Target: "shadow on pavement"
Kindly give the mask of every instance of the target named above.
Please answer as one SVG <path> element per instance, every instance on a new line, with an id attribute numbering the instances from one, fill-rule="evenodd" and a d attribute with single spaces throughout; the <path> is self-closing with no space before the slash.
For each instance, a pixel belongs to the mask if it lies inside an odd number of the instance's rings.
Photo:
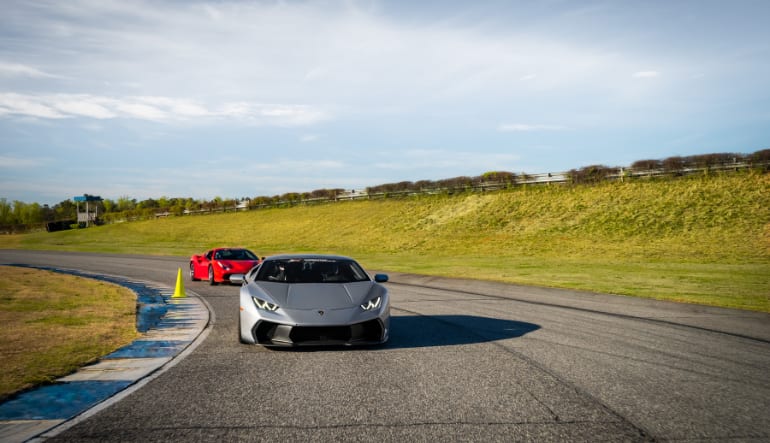
<path id="1" fill-rule="evenodd" d="M 390 339 L 382 348 L 388 349 L 451 346 L 489 342 L 520 337 L 526 334 L 540 329 L 539 325 L 523 322 L 467 315 L 435 315 L 431 316 L 392 316 L 390 322 Z"/>

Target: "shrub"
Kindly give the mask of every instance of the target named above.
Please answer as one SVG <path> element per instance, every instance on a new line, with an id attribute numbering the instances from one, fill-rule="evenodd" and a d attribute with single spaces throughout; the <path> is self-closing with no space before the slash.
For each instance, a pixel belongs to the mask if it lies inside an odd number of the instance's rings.
<path id="1" fill-rule="evenodd" d="M 596 183 L 604 180 L 614 174 L 618 174 L 619 170 L 617 167 L 613 168 L 602 165 L 592 165 L 581 168 L 577 170 L 573 169 L 568 172 L 569 177 L 571 182 L 575 184 L 592 183 Z"/>
<path id="2" fill-rule="evenodd" d="M 660 160 L 650 159 L 648 160 L 642 160 L 636 161 L 631 165 L 631 169 L 638 171 L 650 171 L 660 169 L 662 168 L 663 162 Z"/>
<path id="3" fill-rule="evenodd" d="M 670 157 L 663 160 L 662 164 L 664 171 L 676 174 L 680 174 L 683 169 L 688 166 L 685 159 L 680 156 L 673 156 L 675 157 Z"/>

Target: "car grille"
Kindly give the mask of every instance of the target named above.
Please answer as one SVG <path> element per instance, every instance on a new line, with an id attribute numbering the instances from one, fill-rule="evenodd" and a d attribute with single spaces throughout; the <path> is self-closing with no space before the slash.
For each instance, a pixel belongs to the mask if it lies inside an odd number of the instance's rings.
<path id="1" fill-rule="evenodd" d="M 382 342 L 383 334 L 383 325 L 377 318 L 366 322 L 345 326 L 331 326 L 327 327 L 309 326 L 292 326 L 263 321 L 259 322 L 252 331 L 256 342 L 263 345 L 288 346 L 323 345 L 338 345 L 371 344 Z"/>

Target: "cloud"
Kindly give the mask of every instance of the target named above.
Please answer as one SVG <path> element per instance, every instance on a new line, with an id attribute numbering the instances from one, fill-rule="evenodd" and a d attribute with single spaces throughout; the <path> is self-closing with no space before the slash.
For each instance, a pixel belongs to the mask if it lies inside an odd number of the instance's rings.
<path id="1" fill-rule="evenodd" d="M 58 76 L 44 72 L 36 68 L 21 64 L 0 62 L 0 77 L 18 77 L 41 78 L 59 78 Z"/>
<path id="2" fill-rule="evenodd" d="M 336 171 L 349 167 L 342 161 L 321 159 L 301 160 L 278 159 L 271 162 L 251 165 L 249 169 L 254 169 L 262 171 L 271 171 L 275 174 L 283 174 L 287 171 L 300 172 L 303 174 L 324 175 L 325 171 L 333 170 Z"/>
<path id="3" fill-rule="evenodd" d="M 38 158 L 24 158 L 0 155 L 0 168 L 5 169 L 9 169 L 30 168 L 39 166 L 44 164 L 48 162 L 48 159 Z"/>
<path id="4" fill-rule="evenodd" d="M 300 137 L 300 141 L 304 143 L 307 143 L 317 141 L 320 137 L 319 135 L 315 134 L 308 134 Z"/>
<path id="5" fill-rule="evenodd" d="M 545 91 L 563 91 L 577 85 L 603 85 L 617 66 L 628 66 L 620 57 L 543 33 L 525 34 L 521 31 L 486 33 L 483 27 L 458 21 L 424 23 L 394 20 L 361 2 L 153 2 L 151 7 L 137 7 L 110 1 L 74 0 L 70 2 L 46 1 L 46 10 L 20 2 L 14 9 L 35 19 L 25 26 L 0 18 L 0 23 L 36 44 L 36 58 L 46 60 L 48 70 L 72 79 L 65 87 L 97 94 L 94 84 L 108 82 L 120 91 L 109 95 L 157 94 L 172 97 L 193 97 L 205 103 L 231 103 L 235 101 L 285 104 L 330 103 L 369 111 L 452 100 L 494 101 Z M 276 108 L 247 120 L 259 124 L 302 125 L 318 121 L 324 116 L 300 107 L 278 116 Z M 153 110 L 132 105 L 125 111 L 136 118 L 173 119 L 196 111 L 155 106 Z M 31 68 L 19 70 L 32 75 L 49 75 Z M 212 115 L 223 110 L 208 105 L 204 110 Z M 24 48 L 9 44 L 9 49 L 20 53 Z"/>
<path id="6" fill-rule="evenodd" d="M 567 129 L 566 127 L 557 125 L 537 124 L 527 124 L 515 123 L 513 124 L 502 124 L 498 127 L 498 131 L 503 132 L 519 132 L 542 131 L 561 131 Z"/>
<path id="7" fill-rule="evenodd" d="M 136 97 L 137 100 L 146 105 L 155 106 L 166 109 L 169 114 L 182 118 L 189 117 L 203 117 L 211 115 L 210 111 L 200 104 L 188 99 L 175 99 L 167 97 L 147 96 L 142 97 Z"/>
<path id="8" fill-rule="evenodd" d="M 309 106 L 299 105 L 257 105 L 249 107 L 251 111 L 245 115 L 249 119 L 279 126 L 300 126 L 313 124 L 329 118 L 324 112 Z"/>
<path id="9" fill-rule="evenodd" d="M 23 116 L 44 119 L 57 119 L 83 117 L 98 119 L 113 119 L 118 118 L 148 120 L 158 122 L 198 119 L 225 119 L 252 125 L 285 126 L 298 126 L 311 125 L 329 119 L 329 113 L 315 107 L 304 105 L 294 105 L 243 103 L 226 103 L 217 107 L 209 108 L 192 100 L 153 96 L 142 96 L 117 98 L 91 95 L 71 94 L 37 95 L 10 93 L 0 93 L 0 116 Z"/>
<path id="10" fill-rule="evenodd" d="M 0 95 L 0 116 L 7 115 L 17 115 L 41 118 L 50 119 L 58 119 L 65 118 L 68 116 L 60 112 L 54 107 L 50 106 L 47 102 L 36 99 L 36 97 L 12 93 L 4 93 Z"/>
<path id="11" fill-rule="evenodd" d="M 418 171 L 420 175 L 414 179 L 424 179 L 432 177 L 447 178 L 453 175 L 464 175 L 472 173 L 468 171 L 512 170 L 520 158 L 518 154 L 479 152 L 459 152 L 440 149 L 415 149 L 401 152 L 383 152 L 378 154 L 383 158 L 389 160 L 374 161 L 373 165 L 378 169 L 390 171 Z M 402 159 L 398 161 L 390 161 L 394 158 Z"/>
<path id="12" fill-rule="evenodd" d="M 85 100 L 78 100 L 74 98 L 70 100 L 64 98 L 52 104 L 53 106 L 64 115 L 88 117 L 98 119 L 106 119 L 115 118 L 116 114 L 97 102 Z"/>
<path id="13" fill-rule="evenodd" d="M 639 71 L 634 73 L 633 76 L 635 78 L 654 78 L 659 77 L 660 73 L 658 71 L 654 71 L 650 70 L 651 71 Z"/>
<path id="14" fill-rule="evenodd" d="M 158 121 L 163 120 L 168 118 L 169 114 L 154 106 L 142 103 L 132 102 L 126 102 L 120 101 L 115 103 L 115 109 L 124 117 Z"/>

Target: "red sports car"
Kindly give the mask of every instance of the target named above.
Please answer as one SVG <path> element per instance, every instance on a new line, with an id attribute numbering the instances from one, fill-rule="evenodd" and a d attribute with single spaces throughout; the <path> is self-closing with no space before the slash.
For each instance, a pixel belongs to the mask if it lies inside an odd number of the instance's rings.
<path id="1" fill-rule="evenodd" d="M 190 279 L 193 281 L 207 279 L 211 285 L 221 283 L 230 282 L 230 277 L 235 274 L 242 275 L 246 273 L 255 266 L 261 262 L 258 256 L 250 250 L 243 248 L 214 248 L 201 255 L 193 255 L 190 260 Z"/>

